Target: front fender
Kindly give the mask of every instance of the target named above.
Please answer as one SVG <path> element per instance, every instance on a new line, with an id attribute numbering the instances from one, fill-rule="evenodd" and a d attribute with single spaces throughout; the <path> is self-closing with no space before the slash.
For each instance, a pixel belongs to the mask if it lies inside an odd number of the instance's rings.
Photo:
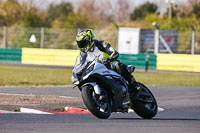
<path id="1" fill-rule="evenodd" d="M 97 83 L 93 82 L 88 82 L 90 83 L 86 83 L 81 86 L 81 88 L 87 85 L 89 85 L 93 86 L 95 93 L 100 95 L 101 93 L 101 89 Z"/>

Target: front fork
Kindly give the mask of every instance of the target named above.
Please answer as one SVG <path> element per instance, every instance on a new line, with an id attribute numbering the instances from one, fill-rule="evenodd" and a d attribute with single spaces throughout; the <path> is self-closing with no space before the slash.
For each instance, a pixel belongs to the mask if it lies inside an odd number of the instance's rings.
<path id="1" fill-rule="evenodd" d="M 101 94 L 101 89 L 97 83 L 93 82 L 88 82 L 90 83 L 84 83 L 86 84 L 82 85 L 82 87 L 86 85 L 90 85 L 93 86 L 95 93 L 99 95 Z"/>

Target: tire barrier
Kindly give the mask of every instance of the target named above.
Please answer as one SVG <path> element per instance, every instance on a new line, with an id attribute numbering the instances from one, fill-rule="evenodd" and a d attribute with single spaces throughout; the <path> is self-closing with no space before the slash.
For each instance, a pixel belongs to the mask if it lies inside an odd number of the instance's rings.
<path id="1" fill-rule="evenodd" d="M 157 70 L 162 70 L 177 71 L 181 71 L 196 72 L 200 72 L 200 55 L 195 55 L 179 54 L 158 54 L 157 57 Z"/>
<path id="2" fill-rule="evenodd" d="M 73 50 L 55 49 L 47 49 L 29 48 L 22 48 L 22 64 L 27 64 L 44 65 L 51 65 L 68 66 L 74 66 L 74 63 L 77 55 L 79 55 L 79 51 L 77 50 Z"/>
<path id="3" fill-rule="evenodd" d="M 146 69 L 146 65 L 147 65 L 146 63 L 148 63 L 148 66 L 149 69 L 156 69 L 156 55 L 154 54 L 150 54 L 148 55 L 144 53 L 139 53 L 141 54 L 120 54 L 119 59 L 122 63 L 129 65 L 133 65 L 137 68 L 135 69 Z"/>
<path id="4" fill-rule="evenodd" d="M 50 49 L 28 48 L 24 48 L 20 49 L 16 48 L 0 48 L 0 62 L 7 63 L 18 63 L 25 64 L 44 65 L 48 65 L 69 66 L 74 66 L 74 63 L 77 55 L 79 55 L 79 50 L 56 49 Z M 146 69 L 146 68 L 148 64 L 148 69 L 149 69 L 176 71 L 177 71 L 200 72 L 200 55 L 175 54 L 158 54 L 157 56 L 154 54 L 150 54 L 148 55 L 144 53 L 139 53 L 141 54 L 120 54 L 119 59 L 122 63 L 129 65 L 133 65 L 138 69 Z"/>
<path id="5" fill-rule="evenodd" d="M 0 62 L 9 62 L 14 63 L 12 62 L 17 63 L 21 63 L 22 49 L 13 48 L 9 48 L 3 49 L 5 48 L 0 48 Z"/>

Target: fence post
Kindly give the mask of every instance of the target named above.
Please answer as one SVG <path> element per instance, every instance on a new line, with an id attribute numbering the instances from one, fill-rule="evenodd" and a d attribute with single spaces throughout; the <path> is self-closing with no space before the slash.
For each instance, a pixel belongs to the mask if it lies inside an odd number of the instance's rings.
<path id="1" fill-rule="evenodd" d="M 154 40 L 155 38 L 154 43 L 154 54 L 157 55 L 159 50 L 159 29 L 155 29 L 155 36 Z"/>
<path id="2" fill-rule="evenodd" d="M 149 60 L 149 55 L 150 57 L 149 53 L 146 53 L 145 60 L 145 72 L 149 71 L 148 70 Z"/>
<path id="3" fill-rule="evenodd" d="M 115 40 L 116 41 L 115 45 L 116 43 L 116 49 L 118 50 L 119 41 L 118 36 L 119 38 L 119 28 L 120 28 L 118 24 L 114 22 L 113 25 L 114 23 L 114 25 L 117 30 L 117 36 Z"/>
<path id="4" fill-rule="evenodd" d="M 7 38 L 7 26 L 4 22 L 3 29 L 3 35 L 2 48 L 6 48 Z"/>
<path id="5" fill-rule="evenodd" d="M 41 27 L 41 35 L 40 44 L 40 48 L 44 48 L 44 27 Z"/>
<path id="6" fill-rule="evenodd" d="M 192 49 L 191 53 L 194 54 L 195 54 L 195 31 L 192 31 Z"/>
<path id="7" fill-rule="evenodd" d="M 191 24 L 190 27 L 192 30 L 192 39 L 191 50 L 191 54 L 195 54 L 195 29 Z"/>
<path id="8" fill-rule="evenodd" d="M 160 29 L 156 22 L 153 22 L 152 24 L 155 28 L 154 42 L 154 54 L 157 55 L 159 51 L 159 29 Z"/>

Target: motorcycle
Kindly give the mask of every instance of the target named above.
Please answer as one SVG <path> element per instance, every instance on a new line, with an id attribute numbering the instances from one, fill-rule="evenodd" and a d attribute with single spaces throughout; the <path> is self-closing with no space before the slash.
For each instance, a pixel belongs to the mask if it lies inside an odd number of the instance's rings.
<path id="1" fill-rule="evenodd" d="M 78 87 L 81 92 L 83 101 L 85 105 L 92 114 L 97 117 L 101 119 L 108 119 L 112 112 L 121 112 L 123 113 L 128 112 L 129 108 L 133 109 L 136 114 L 145 119 L 150 119 L 154 117 L 157 113 L 158 109 L 156 100 L 152 93 L 146 86 L 139 82 L 138 81 L 139 86 L 139 90 L 136 92 L 131 91 L 131 89 L 127 81 L 120 75 L 116 72 L 108 68 L 98 60 L 98 56 L 92 61 L 87 60 L 87 57 L 83 57 L 77 56 L 74 68 L 72 71 L 73 72 L 72 81 L 74 85 Z M 78 63 L 78 59 L 80 59 L 80 63 Z"/>

